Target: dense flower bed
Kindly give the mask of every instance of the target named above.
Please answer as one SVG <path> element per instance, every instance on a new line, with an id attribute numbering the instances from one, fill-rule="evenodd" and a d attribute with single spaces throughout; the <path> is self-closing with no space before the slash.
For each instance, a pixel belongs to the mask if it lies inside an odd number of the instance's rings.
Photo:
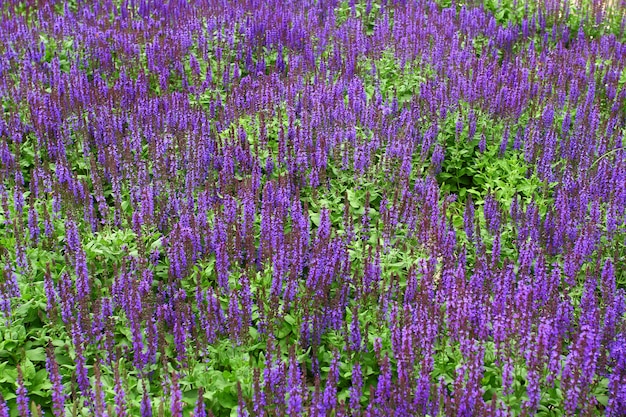
<path id="1" fill-rule="evenodd" d="M 622 145 L 626 125 L 626 44 L 622 43 L 624 6 L 605 8 L 597 1 L 576 8 L 563 2 L 460 4 L 454 2 L 301 0 L 295 1 L 8 1 L 0 3 L 0 261 L 0 416 L 183 416 L 333 416 L 626 415 L 626 153 Z"/>

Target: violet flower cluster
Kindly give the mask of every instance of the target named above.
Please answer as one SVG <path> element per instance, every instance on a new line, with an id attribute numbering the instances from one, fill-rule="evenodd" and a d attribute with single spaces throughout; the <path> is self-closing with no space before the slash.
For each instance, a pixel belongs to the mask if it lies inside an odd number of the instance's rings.
<path id="1" fill-rule="evenodd" d="M 626 45 L 613 34 L 594 38 L 567 24 L 567 7 L 550 0 L 537 13 L 503 26 L 483 7 L 421 1 L 164 1 L 42 2 L 10 0 L 0 5 L 0 297 L 4 333 L 18 341 L 0 352 L 14 378 L 0 379 L 0 415 L 30 416 L 37 410 L 59 417 L 80 409 L 93 416 L 182 415 L 302 416 L 534 415 L 557 407 L 566 415 L 626 416 L 626 152 L 622 146 L 626 127 Z M 519 181 L 540 185 L 504 196 L 511 177 L 503 170 L 491 187 L 449 179 L 449 173 L 467 169 L 486 154 L 496 161 L 514 160 L 526 170 Z"/>

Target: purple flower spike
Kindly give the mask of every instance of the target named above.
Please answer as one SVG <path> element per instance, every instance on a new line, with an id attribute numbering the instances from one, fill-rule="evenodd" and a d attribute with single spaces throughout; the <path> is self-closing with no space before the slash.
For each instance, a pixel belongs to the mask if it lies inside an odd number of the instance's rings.
<path id="1" fill-rule="evenodd" d="M 31 415 L 29 405 L 29 401 L 27 389 L 24 385 L 23 375 L 22 370 L 20 364 L 17 367 L 17 372 L 18 376 L 17 381 L 17 392 L 16 390 L 17 397 L 16 401 L 17 403 L 18 413 L 20 417 L 28 417 Z"/>

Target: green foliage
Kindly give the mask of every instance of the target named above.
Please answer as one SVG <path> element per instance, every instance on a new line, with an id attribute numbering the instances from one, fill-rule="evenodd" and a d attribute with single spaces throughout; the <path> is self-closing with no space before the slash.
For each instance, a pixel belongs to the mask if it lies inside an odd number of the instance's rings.
<path id="1" fill-rule="evenodd" d="M 476 134 L 470 139 L 468 120 L 462 117 L 468 110 L 460 110 L 449 114 L 440 126 L 438 140 L 444 147 L 445 155 L 441 170 L 437 177 L 443 191 L 457 194 L 463 202 L 469 193 L 479 205 L 487 194 L 492 194 L 507 209 L 516 195 L 520 196 L 525 203 L 542 198 L 545 185 L 532 171 L 531 167 L 524 159 L 523 153 L 519 150 L 514 150 L 508 143 L 512 141 L 507 130 L 515 130 L 517 125 L 509 126 L 509 122 L 497 119 L 477 109 L 473 109 L 476 120 Z M 462 130 L 457 133 L 457 123 L 460 119 L 463 124 Z M 481 139 L 485 147 L 481 150 Z M 503 145 L 503 139 L 507 142 Z"/>
<path id="2" fill-rule="evenodd" d="M 61 70 L 64 72 L 69 73 L 70 67 L 75 56 L 74 40 L 71 38 L 66 38 L 61 40 L 57 40 L 44 34 L 40 34 L 39 37 L 45 51 L 42 62 L 50 63 L 54 58 L 58 58 Z"/>
<path id="3" fill-rule="evenodd" d="M 429 64 L 417 61 L 413 62 L 409 62 L 402 66 L 396 56 L 393 48 L 383 50 L 379 58 L 371 60 L 364 60 L 360 67 L 368 99 L 372 98 L 376 92 L 380 93 L 383 99 L 392 101 L 395 97 L 398 101 L 400 105 L 409 102 L 418 96 L 423 83 L 435 78 L 435 73 Z M 372 68 L 375 68 L 375 74 L 372 74 Z"/>
<path id="4" fill-rule="evenodd" d="M 50 403 L 49 392 L 51 385 L 45 365 L 46 356 L 45 348 L 56 332 L 50 324 L 46 324 L 46 298 L 41 285 L 20 285 L 21 295 L 20 304 L 13 311 L 10 319 L 2 317 L 3 324 L 0 331 L 0 393 L 10 404 L 15 398 L 15 393 L 17 386 L 17 366 L 21 367 L 24 383 L 33 401 L 45 407 Z"/>

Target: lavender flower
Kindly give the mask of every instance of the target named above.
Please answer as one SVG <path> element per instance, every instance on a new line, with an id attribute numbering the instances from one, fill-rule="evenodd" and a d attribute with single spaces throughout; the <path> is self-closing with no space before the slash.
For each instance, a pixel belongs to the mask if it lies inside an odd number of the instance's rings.
<path id="1" fill-rule="evenodd" d="M 54 351 L 51 344 L 46 350 L 47 355 L 46 360 L 46 369 L 50 376 L 50 380 L 52 384 L 52 410 L 55 417 L 61 417 L 65 415 L 65 401 L 66 397 L 63 391 L 62 378 L 59 372 L 58 365 L 54 357 Z"/>
<path id="2" fill-rule="evenodd" d="M 0 417 L 8 417 L 10 416 L 9 409 L 4 399 L 0 394 Z"/>
<path id="3" fill-rule="evenodd" d="M 150 399 L 148 393 L 144 387 L 144 391 L 142 396 L 140 413 L 141 412 L 141 417 L 152 417 L 152 407 Z"/>
<path id="4" fill-rule="evenodd" d="M 20 364 L 17 367 L 17 392 L 16 390 L 17 397 L 16 401 L 17 403 L 18 413 L 20 417 L 28 417 L 31 415 L 29 405 L 29 401 L 27 389 L 24 385 L 23 375 L 22 370 Z"/>

